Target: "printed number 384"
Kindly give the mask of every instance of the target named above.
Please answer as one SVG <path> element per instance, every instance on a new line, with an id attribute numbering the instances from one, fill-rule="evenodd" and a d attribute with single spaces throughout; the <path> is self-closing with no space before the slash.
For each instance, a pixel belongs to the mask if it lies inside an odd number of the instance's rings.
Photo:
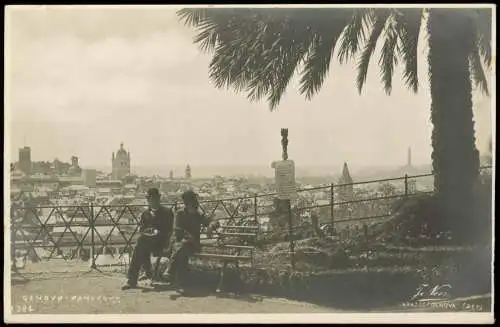
<path id="1" fill-rule="evenodd" d="M 11 312 L 14 314 L 30 313 L 34 312 L 34 310 L 31 305 L 27 305 L 26 304 L 22 305 L 15 305 L 11 306 Z"/>

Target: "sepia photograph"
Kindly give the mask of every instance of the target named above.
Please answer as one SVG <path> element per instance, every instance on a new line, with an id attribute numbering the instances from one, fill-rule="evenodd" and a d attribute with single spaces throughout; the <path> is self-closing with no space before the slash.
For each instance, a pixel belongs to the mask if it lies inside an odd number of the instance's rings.
<path id="1" fill-rule="evenodd" d="M 217 323 L 494 323 L 494 198 L 496 131 L 496 7 L 490 4 L 302 5 L 5 5 L 4 48 L 4 323 L 173 323 L 178 322 Z"/>

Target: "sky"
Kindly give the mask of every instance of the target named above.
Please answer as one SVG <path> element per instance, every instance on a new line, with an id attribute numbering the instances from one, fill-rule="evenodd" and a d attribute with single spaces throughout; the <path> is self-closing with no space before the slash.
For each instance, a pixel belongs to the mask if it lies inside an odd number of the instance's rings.
<path id="1" fill-rule="evenodd" d="M 77 155 L 81 166 L 111 166 L 111 152 L 117 151 L 121 141 L 131 154 L 133 165 L 146 166 L 193 165 L 268 165 L 281 157 L 280 128 L 289 128 L 289 157 L 299 166 L 330 166 L 340 168 L 344 161 L 355 167 L 404 165 L 406 161 L 408 146 L 412 147 L 412 163 L 429 164 L 431 154 L 430 137 L 432 129 L 429 119 L 430 100 L 427 81 L 426 50 L 421 45 L 419 61 L 420 90 L 417 95 L 403 87 L 401 68 L 396 69 L 392 94 L 388 97 L 383 90 L 377 65 L 378 53 L 373 59 L 363 93 L 359 94 L 356 87 L 355 62 L 342 65 L 333 57 L 329 74 L 319 94 L 309 101 L 299 94 L 297 79 L 292 82 L 277 110 L 271 113 L 266 102 L 250 102 L 244 94 L 224 89 L 216 89 L 208 77 L 209 54 L 202 53 L 193 42 L 194 31 L 180 23 L 175 13 L 178 8 L 172 6 L 112 8 L 33 6 L 8 7 L 6 14 L 6 47 L 5 98 L 8 129 L 7 152 L 17 161 L 18 148 L 29 145 L 32 152 L 32 160 L 52 160 L 56 158 L 69 162 L 71 156 Z M 474 101 L 478 146 L 481 152 L 486 149 L 491 132 L 491 99 L 475 92 Z"/>

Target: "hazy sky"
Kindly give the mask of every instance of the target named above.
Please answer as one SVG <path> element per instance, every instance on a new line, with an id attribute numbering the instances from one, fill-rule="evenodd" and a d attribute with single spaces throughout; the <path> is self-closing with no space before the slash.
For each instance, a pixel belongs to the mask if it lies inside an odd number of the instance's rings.
<path id="1" fill-rule="evenodd" d="M 8 152 L 17 160 L 18 148 L 27 145 L 31 146 L 33 160 L 52 160 L 56 157 L 68 162 L 73 154 L 79 156 L 81 165 L 110 165 L 111 155 L 123 141 L 135 165 L 206 164 L 267 165 L 273 160 L 280 159 L 280 128 L 289 127 L 289 156 L 299 165 L 332 165 L 338 168 L 344 160 L 353 166 L 405 164 L 408 145 L 412 147 L 413 163 L 429 163 L 431 150 L 426 55 L 424 45 L 419 60 L 420 90 L 417 96 L 403 87 L 400 68 L 395 72 L 392 95 L 388 96 L 383 92 L 377 65 L 379 54 L 373 58 L 363 95 L 359 95 L 355 85 L 355 63 L 341 65 L 333 58 L 329 76 L 320 93 L 310 102 L 298 94 L 296 81 L 292 84 L 276 112 L 270 112 L 266 102 L 250 103 L 243 94 L 216 89 L 207 78 L 210 55 L 204 54 L 192 43 L 193 31 L 178 22 L 175 7 L 74 9 L 40 6 L 22 10 L 9 6 L 6 18 L 6 110 L 9 114 L 10 140 Z M 484 149 L 491 130 L 490 99 L 476 94 L 476 125 L 479 149 Z"/>

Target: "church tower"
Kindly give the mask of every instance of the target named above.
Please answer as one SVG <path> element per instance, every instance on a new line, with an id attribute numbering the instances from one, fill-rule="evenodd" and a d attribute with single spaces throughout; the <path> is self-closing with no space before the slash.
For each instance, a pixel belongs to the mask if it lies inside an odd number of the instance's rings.
<path id="1" fill-rule="evenodd" d="M 191 168 L 189 164 L 188 164 L 185 170 L 185 179 L 191 179 Z"/>
<path id="2" fill-rule="evenodd" d="M 339 187 L 339 194 L 341 201 L 349 201 L 353 200 L 354 196 L 354 192 L 352 182 L 353 184 L 353 180 L 350 174 L 347 162 L 344 162 L 344 163 L 341 176 L 338 181 L 338 184 L 344 185 Z"/>
<path id="3" fill-rule="evenodd" d="M 112 152 L 112 178 L 115 179 L 120 180 L 130 174 L 131 163 L 130 152 L 125 151 L 123 141 L 120 145 L 120 149 L 116 153 Z"/>

